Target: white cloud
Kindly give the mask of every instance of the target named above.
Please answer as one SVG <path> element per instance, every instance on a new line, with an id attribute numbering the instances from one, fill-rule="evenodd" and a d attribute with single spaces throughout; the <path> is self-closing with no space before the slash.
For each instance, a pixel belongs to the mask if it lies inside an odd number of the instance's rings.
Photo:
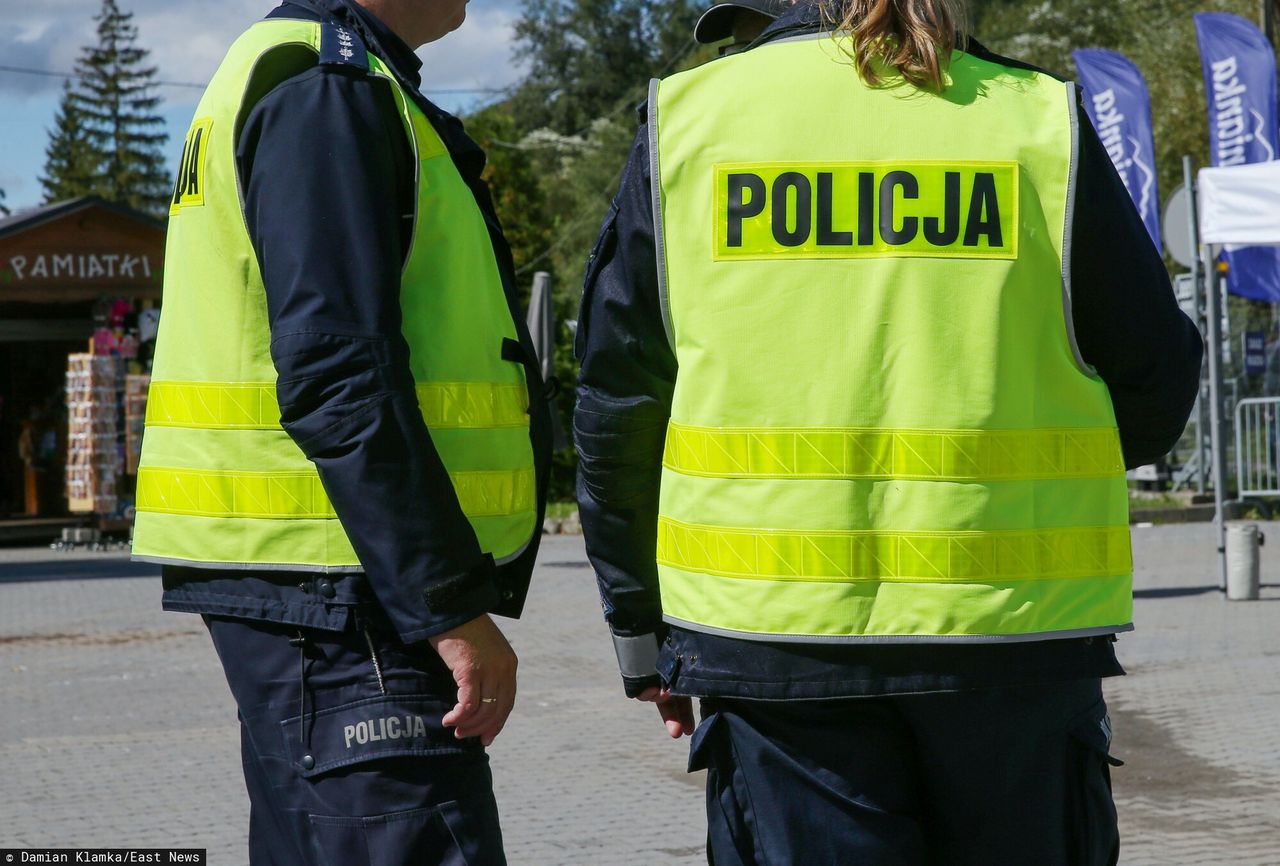
<path id="1" fill-rule="evenodd" d="M 151 61 L 157 65 L 160 79 L 204 83 L 212 77 L 227 49 L 239 34 L 270 11 L 277 4 L 264 0 L 220 0 L 216 3 L 196 3 L 189 0 L 133 0 L 132 5 L 138 27 L 140 43 L 151 51 Z M 121 0 L 122 6 L 131 0 Z"/>
<path id="2" fill-rule="evenodd" d="M 269 0 L 118 0 L 122 9 L 133 12 L 141 45 L 149 50 L 162 80 L 204 82 L 211 77 L 226 50 L 238 34 L 279 4 Z M 468 19 L 461 29 L 419 52 L 426 62 L 423 89 L 505 86 L 515 81 L 519 72 L 510 59 L 517 0 L 476 0 L 470 5 Z M 94 0 L 38 0 L 6 9 L 6 29 L 0 33 L 0 54 L 8 65 L 69 72 L 83 47 L 94 42 L 94 20 L 100 5 Z M 0 93 L 31 94 L 52 92 L 61 86 L 59 79 L 0 72 Z M 174 88 L 164 88 L 164 97 L 185 102 L 189 96 Z"/>
<path id="3" fill-rule="evenodd" d="M 491 3 L 472 3 L 468 10 L 467 20 L 460 29 L 438 41 L 423 47 L 417 52 L 423 60 L 423 90 L 468 87 L 505 87 L 517 82 L 522 70 L 512 62 L 512 45 L 516 16 L 508 6 Z"/>

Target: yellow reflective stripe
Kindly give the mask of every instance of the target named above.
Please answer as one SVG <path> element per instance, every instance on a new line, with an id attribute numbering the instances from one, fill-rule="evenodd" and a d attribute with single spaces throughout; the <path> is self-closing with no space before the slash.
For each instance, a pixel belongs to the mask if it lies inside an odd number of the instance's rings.
<path id="1" fill-rule="evenodd" d="M 687 475 L 738 478 L 888 478 L 938 480 L 984 480 L 1120 476 L 1124 471 L 1118 435 L 1114 428 L 1045 429 L 1020 431 L 944 431 L 844 428 L 700 428 L 672 423 L 668 426 L 664 464 L 669 469 Z"/>
<path id="2" fill-rule="evenodd" d="M 660 517 L 657 555 L 659 564 L 683 570 L 738 578 L 792 581 L 976 582 L 1126 575 L 1133 570 L 1128 525 L 1044 530 L 978 532 L 792 531 L 743 529 L 691 525 Z"/>
<path id="3" fill-rule="evenodd" d="M 233 517 L 277 519 L 334 518 L 336 514 L 316 472 L 246 472 L 206 471 L 151 467 L 139 469 L 137 481 L 137 510 L 211 517 Z M 450 474 L 463 510 L 470 517 L 510 515 L 534 510 L 535 482 L 533 469 L 522 470 L 461 472 Z"/>
<path id="4" fill-rule="evenodd" d="M 149 385 L 145 421 L 146 425 L 214 429 L 280 429 L 280 412 L 273 383 L 249 383 L 241 384 L 163 381 L 154 381 Z"/>
<path id="5" fill-rule="evenodd" d="M 146 425 L 209 429 L 280 429 L 280 411 L 274 383 L 228 383 L 161 381 L 150 384 L 146 417 Z M 418 383 L 416 387 L 417 397 L 428 426 L 436 429 L 455 428 L 490 428 L 528 425 L 528 393 L 523 384 L 457 383 Z"/>
<path id="6" fill-rule="evenodd" d="M 528 389 L 521 384 L 450 383 L 420 384 L 416 386 L 418 400 L 429 428 L 486 428 L 528 426 Z"/>

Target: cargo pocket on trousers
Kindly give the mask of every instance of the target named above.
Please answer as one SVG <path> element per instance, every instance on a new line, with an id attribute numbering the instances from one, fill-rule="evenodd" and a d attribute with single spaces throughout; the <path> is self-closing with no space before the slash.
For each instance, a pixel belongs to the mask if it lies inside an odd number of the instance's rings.
<path id="1" fill-rule="evenodd" d="M 1110 755 L 1111 727 L 1105 704 L 1100 702 L 1069 731 L 1066 760 L 1067 825 L 1068 843 L 1074 855 L 1070 861 L 1075 866 L 1115 866 L 1119 858 L 1119 840 L 1116 810 L 1113 799 L 1110 768 L 1124 763 Z"/>
<path id="2" fill-rule="evenodd" d="M 462 821 L 461 808 L 457 802 L 447 802 L 437 806 L 366 817 L 310 816 L 315 861 L 324 866 L 402 866 L 407 863 L 423 866 L 479 866 L 468 857 L 455 829 Z"/>
<path id="3" fill-rule="evenodd" d="M 749 797 L 735 760 L 727 722 L 712 706 L 712 701 L 702 701 L 702 721 L 692 735 L 688 772 L 707 771 L 706 790 L 708 862 L 714 866 L 740 866 L 756 862 L 753 852 L 760 849 L 755 837 Z"/>

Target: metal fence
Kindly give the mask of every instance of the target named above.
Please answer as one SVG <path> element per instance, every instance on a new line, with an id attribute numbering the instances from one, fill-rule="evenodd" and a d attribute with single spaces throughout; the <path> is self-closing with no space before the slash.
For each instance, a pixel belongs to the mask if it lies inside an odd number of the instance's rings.
<path id="1" fill-rule="evenodd" d="M 1262 496 L 1280 496 L 1280 453 L 1277 436 L 1280 431 L 1280 397 L 1243 398 L 1236 405 L 1235 413 L 1236 467 L 1239 498 Z"/>

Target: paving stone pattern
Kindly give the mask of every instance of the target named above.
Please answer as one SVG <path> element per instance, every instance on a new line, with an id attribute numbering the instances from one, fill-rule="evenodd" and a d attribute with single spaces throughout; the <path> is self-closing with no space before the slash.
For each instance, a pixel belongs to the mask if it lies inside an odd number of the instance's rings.
<path id="1" fill-rule="evenodd" d="M 245 864 L 247 813 L 233 704 L 205 632 L 196 616 L 160 612 L 158 581 L 152 568 L 129 563 L 122 555 L 0 549 L 0 846 L 176 846 L 208 848 L 214 866 Z M 1229 604 L 1216 591 L 1211 526 L 1186 525 L 1135 530 L 1138 632 L 1122 638 L 1121 655 L 1131 676 L 1109 683 L 1117 755 L 1128 762 L 1114 776 L 1124 838 L 1123 864 L 1280 864 L 1280 553 L 1263 549 L 1265 601 Z M 522 659 L 518 709 L 492 752 L 511 866 L 704 864 L 703 776 L 686 774 L 687 744 L 668 740 L 652 707 L 624 700 L 580 538 L 547 538 L 525 620 L 503 624 Z M 1280 542 L 1280 524 L 1265 526 Z"/>

